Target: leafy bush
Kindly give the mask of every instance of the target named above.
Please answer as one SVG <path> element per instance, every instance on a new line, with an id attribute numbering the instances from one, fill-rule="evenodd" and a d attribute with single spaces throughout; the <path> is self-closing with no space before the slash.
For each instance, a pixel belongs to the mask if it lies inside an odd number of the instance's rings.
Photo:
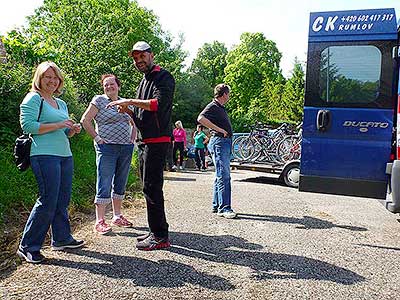
<path id="1" fill-rule="evenodd" d="M 32 172 L 31 169 L 25 172 L 18 171 L 14 163 L 12 153 L 12 146 L 0 148 L 0 163 L 1 167 L 0 176 L 0 224 L 4 220 L 5 214 L 9 214 L 14 210 L 19 210 L 23 207 L 27 207 L 35 201 L 37 188 L 36 181 Z"/>
<path id="2" fill-rule="evenodd" d="M 1 64 L 0 62 L 0 105 L 2 108 L 0 111 L 0 143 L 3 145 L 12 144 L 16 137 L 21 132 L 19 122 L 19 105 L 29 88 L 32 75 L 31 70 L 21 63 L 11 63 Z"/>

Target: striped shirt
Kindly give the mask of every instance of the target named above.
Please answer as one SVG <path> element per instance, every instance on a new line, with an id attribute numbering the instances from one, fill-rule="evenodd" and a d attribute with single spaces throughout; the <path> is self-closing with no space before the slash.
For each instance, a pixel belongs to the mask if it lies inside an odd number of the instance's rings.
<path id="1" fill-rule="evenodd" d="M 112 101 L 105 95 L 97 95 L 92 99 L 91 104 L 93 105 L 99 110 L 95 117 L 96 127 L 96 131 L 100 137 L 104 140 L 109 144 L 132 144 L 131 138 L 132 128 L 130 124 L 131 118 L 127 113 L 119 113 L 116 107 L 106 108 L 106 105 Z"/>

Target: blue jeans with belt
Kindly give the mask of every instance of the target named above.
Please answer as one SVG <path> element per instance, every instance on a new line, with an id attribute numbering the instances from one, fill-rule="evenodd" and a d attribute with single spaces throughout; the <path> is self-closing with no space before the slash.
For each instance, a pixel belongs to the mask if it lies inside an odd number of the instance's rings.
<path id="1" fill-rule="evenodd" d="M 220 137 L 218 136 L 212 136 L 208 145 L 208 149 L 212 157 L 215 168 L 215 177 L 213 189 L 213 208 L 218 210 L 218 212 L 228 211 L 231 210 L 231 186 L 230 167 L 231 145 L 232 141 L 231 138 Z"/>
<path id="2" fill-rule="evenodd" d="M 66 157 L 47 155 L 38 155 L 30 157 L 32 170 L 37 180 L 39 191 L 39 195 L 27 221 L 20 244 L 20 248 L 27 251 L 39 251 L 43 244 L 49 228 L 51 227 L 52 239 L 52 245 L 56 246 L 59 244 L 69 243 L 73 240 L 68 215 L 68 208 L 70 201 L 72 189 L 73 165 L 73 157 Z"/>

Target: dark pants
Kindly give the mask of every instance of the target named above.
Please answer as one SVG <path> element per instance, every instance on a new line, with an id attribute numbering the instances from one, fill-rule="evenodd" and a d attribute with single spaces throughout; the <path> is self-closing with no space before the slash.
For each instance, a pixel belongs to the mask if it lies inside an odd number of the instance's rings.
<path id="1" fill-rule="evenodd" d="M 195 148 L 195 159 L 197 168 L 200 169 L 200 168 L 204 169 L 206 168 L 205 163 L 205 149 L 203 148 Z"/>
<path id="2" fill-rule="evenodd" d="M 163 238 L 168 237 L 168 225 L 165 214 L 163 190 L 163 170 L 168 143 L 155 143 L 153 144 L 142 144 L 138 146 L 139 156 L 139 165 L 140 175 L 143 186 L 143 192 L 146 200 L 148 221 L 150 231 L 157 237 Z"/>
<path id="3" fill-rule="evenodd" d="M 177 165 L 177 152 L 179 149 L 179 156 L 180 166 L 184 165 L 183 164 L 184 148 L 184 142 L 174 142 L 173 151 L 174 164 Z"/>
<path id="4" fill-rule="evenodd" d="M 169 142 L 166 153 L 165 165 L 165 169 L 169 171 L 172 169 L 174 163 L 173 160 L 173 150 L 172 141 L 170 144 Z"/>

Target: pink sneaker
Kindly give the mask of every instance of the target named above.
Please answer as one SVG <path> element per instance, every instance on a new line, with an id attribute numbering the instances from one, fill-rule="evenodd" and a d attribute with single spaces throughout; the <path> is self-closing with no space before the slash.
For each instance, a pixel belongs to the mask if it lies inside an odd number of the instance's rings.
<path id="1" fill-rule="evenodd" d="M 106 224 L 104 219 L 100 219 L 96 224 L 94 228 L 94 231 L 98 233 L 103 235 L 108 233 L 113 229 L 107 224 Z"/>
<path id="2" fill-rule="evenodd" d="M 124 216 L 120 215 L 121 216 L 117 219 L 113 219 L 112 224 L 120 227 L 128 228 L 133 226 L 133 224 L 127 220 Z"/>

